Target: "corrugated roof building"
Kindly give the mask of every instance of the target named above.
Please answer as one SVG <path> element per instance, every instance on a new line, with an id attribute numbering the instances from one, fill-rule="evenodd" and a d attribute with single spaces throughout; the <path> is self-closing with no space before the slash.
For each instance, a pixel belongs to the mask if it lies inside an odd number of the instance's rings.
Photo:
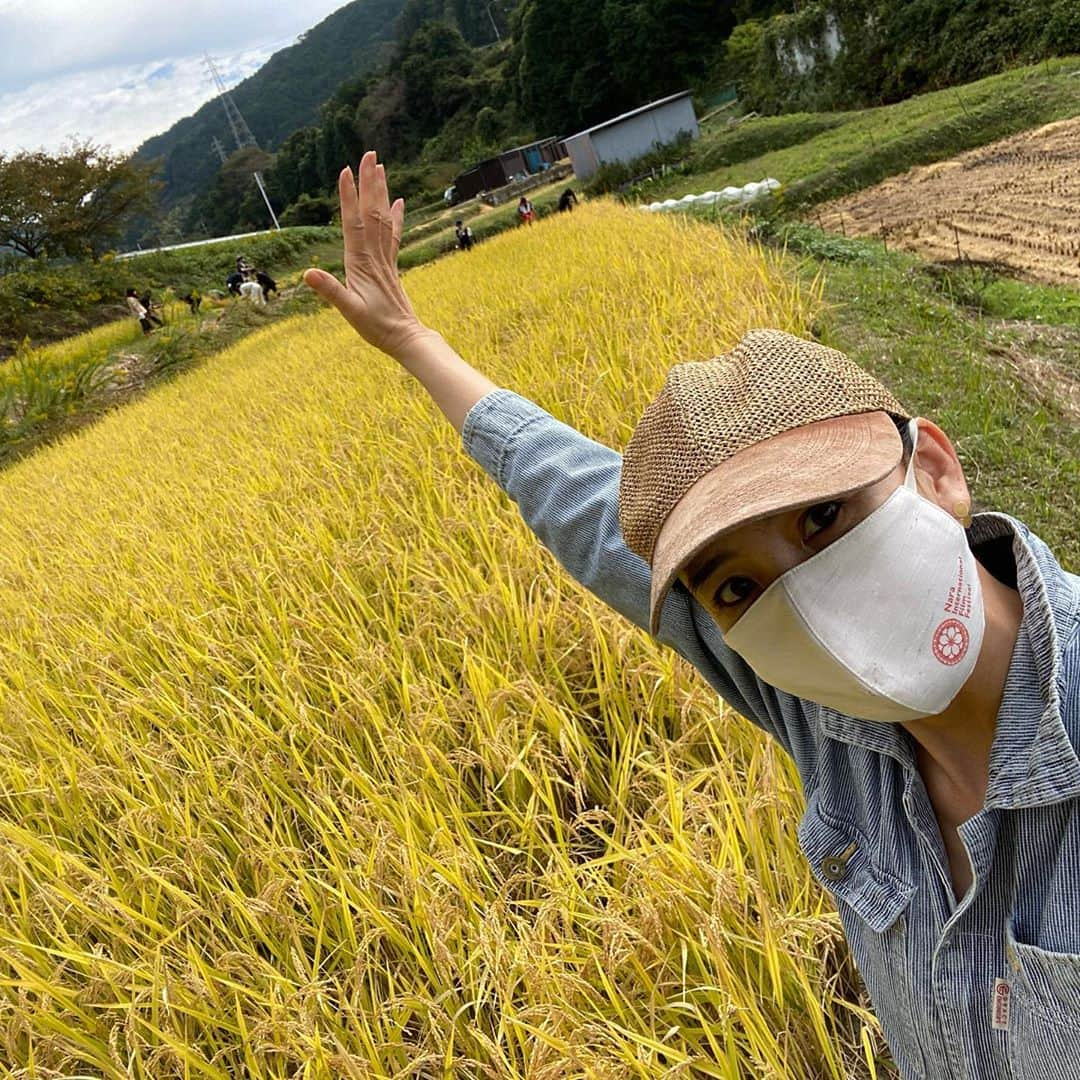
<path id="1" fill-rule="evenodd" d="M 565 155 L 561 142 L 556 138 L 552 137 L 503 151 L 495 157 L 483 161 L 455 178 L 453 185 L 456 202 L 470 198 L 482 192 L 497 189 L 509 183 L 516 177 L 541 172 Z"/>
<path id="2" fill-rule="evenodd" d="M 685 91 L 648 104 L 587 129 L 565 139 L 565 146 L 573 164 L 575 175 L 579 181 L 586 181 L 596 173 L 602 165 L 614 162 L 627 162 L 647 154 L 658 145 L 666 145 L 685 132 L 697 139 L 700 133 L 690 91 Z"/>

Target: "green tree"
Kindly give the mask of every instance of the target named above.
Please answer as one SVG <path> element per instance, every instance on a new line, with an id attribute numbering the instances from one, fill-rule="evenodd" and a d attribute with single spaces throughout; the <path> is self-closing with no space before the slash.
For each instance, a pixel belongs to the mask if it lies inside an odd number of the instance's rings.
<path id="1" fill-rule="evenodd" d="M 431 22 L 423 25 L 408 41 L 400 63 L 400 72 L 404 80 L 405 106 L 412 124 L 420 138 L 431 136 L 470 99 L 471 93 L 468 77 L 473 73 L 472 51 L 456 27 L 444 22 Z"/>
<path id="2" fill-rule="evenodd" d="M 246 225 L 256 228 L 270 228 L 271 222 L 253 177 L 254 171 L 266 171 L 273 162 L 273 156 L 253 146 L 233 153 L 221 167 L 212 185 L 205 195 L 194 203 L 188 219 L 189 227 L 201 218 L 211 235 L 226 235 Z"/>
<path id="3" fill-rule="evenodd" d="M 611 70 L 601 4 L 581 4 L 576 0 L 526 0 L 521 13 L 521 58 L 518 70 L 518 87 L 521 112 L 533 120 L 538 130 L 570 134 L 581 128 L 600 121 L 636 103 L 636 91 L 621 85 Z"/>
<path id="4" fill-rule="evenodd" d="M 280 215 L 280 221 L 283 226 L 318 226 L 331 224 L 336 208 L 336 200 L 325 196 L 313 197 L 304 193 Z"/>
<path id="5" fill-rule="evenodd" d="M 0 156 L 0 243 L 34 258 L 46 252 L 96 257 L 106 249 L 128 222 L 151 205 L 158 187 L 152 177 L 156 165 L 139 163 L 87 140 L 73 142 L 54 155 L 39 151 Z"/>

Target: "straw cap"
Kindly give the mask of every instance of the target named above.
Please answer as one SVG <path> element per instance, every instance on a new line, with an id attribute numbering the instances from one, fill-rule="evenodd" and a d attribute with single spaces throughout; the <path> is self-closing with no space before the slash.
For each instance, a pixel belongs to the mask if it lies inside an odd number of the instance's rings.
<path id="1" fill-rule="evenodd" d="M 657 631 L 662 603 L 681 569 L 717 536 L 737 526 L 780 512 L 851 494 L 885 477 L 902 458 L 902 442 L 892 418 L 907 420 L 909 415 L 889 391 L 840 352 L 773 329 L 748 332 L 728 354 L 712 360 L 676 365 L 639 422 L 625 451 L 619 497 L 619 519 L 627 546 L 651 564 L 650 629 Z"/>

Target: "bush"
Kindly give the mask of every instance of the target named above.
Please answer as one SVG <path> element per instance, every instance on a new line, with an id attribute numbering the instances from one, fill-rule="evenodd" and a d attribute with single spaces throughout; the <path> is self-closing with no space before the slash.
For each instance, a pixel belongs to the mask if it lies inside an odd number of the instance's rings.
<path id="1" fill-rule="evenodd" d="M 280 221 L 283 226 L 325 226 L 331 223 L 337 208 L 335 200 L 325 196 L 313 197 L 303 192 L 297 200 L 282 213 Z"/>

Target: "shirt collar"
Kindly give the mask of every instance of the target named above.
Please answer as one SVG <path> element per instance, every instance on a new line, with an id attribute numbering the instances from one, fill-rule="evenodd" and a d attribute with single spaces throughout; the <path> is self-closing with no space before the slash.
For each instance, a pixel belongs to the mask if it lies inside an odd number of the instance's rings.
<path id="1" fill-rule="evenodd" d="M 1080 795 L 1080 762 L 1062 719 L 1059 690 L 1061 640 L 1075 629 L 1080 594 L 1044 544 L 1019 522 L 1003 514 L 989 513 L 976 516 L 970 531 L 973 550 L 1001 539 L 1010 539 L 1017 586 L 1023 605 L 1022 628 L 1009 670 L 992 749 L 986 808 L 1011 809 L 1048 804 Z M 911 738 L 901 726 L 852 718 L 823 706 L 820 712 L 821 731 L 825 736 L 895 758 L 905 769 L 916 767 Z"/>
<path id="2" fill-rule="evenodd" d="M 982 515 L 977 533 L 973 528 L 973 543 L 1011 535 L 1017 586 L 1023 605 L 1023 618 L 997 719 L 997 729 L 991 750 L 989 776 L 985 805 L 989 809 L 1015 809 L 1048 805 L 1080 795 L 1080 761 L 1062 716 L 1062 645 L 1075 632 L 1080 594 L 1044 544 L 1020 523 L 1001 514 Z"/>

